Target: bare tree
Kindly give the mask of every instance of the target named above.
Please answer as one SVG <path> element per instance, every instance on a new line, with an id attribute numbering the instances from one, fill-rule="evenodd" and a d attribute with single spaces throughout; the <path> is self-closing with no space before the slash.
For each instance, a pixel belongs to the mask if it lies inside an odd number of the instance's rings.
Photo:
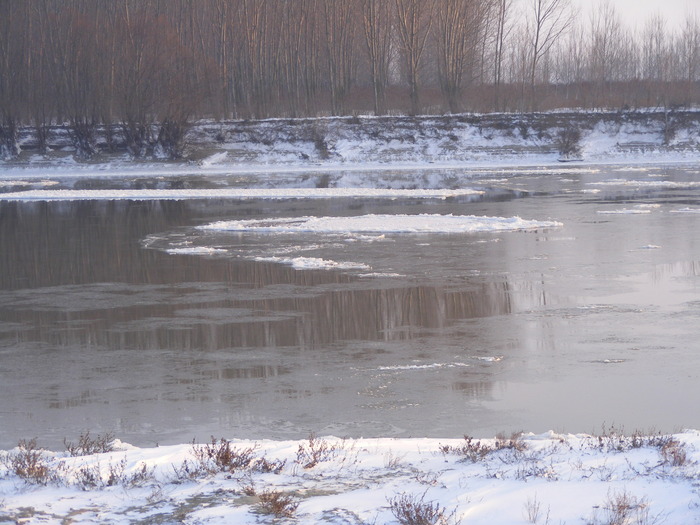
<path id="1" fill-rule="evenodd" d="M 478 60 L 480 37 L 486 21 L 487 5 L 483 0 L 437 0 L 435 10 L 437 23 L 436 30 L 438 77 L 441 89 L 447 100 L 450 111 L 454 113 L 461 111 L 461 97 L 462 87 L 465 80 L 471 81 L 474 75 L 473 71 Z"/>
<path id="2" fill-rule="evenodd" d="M 611 0 L 600 0 L 591 16 L 590 25 L 590 48 L 588 54 L 590 79 L 595 83 L 597 92 L 595 98 L 600 101 L 600 105 L 604 105 L 609 96 L 611 81 L 617 80 L 621 65 L 619 61 L 621 50 L 620 46 L 623 41 L 622 29 L 619 17 Z"/>
<path id="3" fill-rule="evenodd" d="M 528 22 L 530 45 L 530 64 L 529 79 L 531 87 L 531 108 L 536 109 L 535 90 L 537 68 L 543 58 L 548 53 L 561 37 L 570 27 L 574 19 L 569 0 L 531 0 L 530 15 Z"/>
<path id="4" fill-rule="evenodd" d="M 341 2 L 323 2 L 322 7 L 324 31 L 324 44 L 328 69 L 328 79 L 331 102 L 331 112 L 334 116 L 344 112 L 344 100 L 348 93 L 353 82 L 355 61 L 354 57 L 357 14 L 358 2 L 354 0 L 345 0 Z"/>
<path id="5" fill-rule="evenodd" d="M 373 90 L 374 108 L 374 113 L 378 115 L 386 113 L 386 102 L 385 93 L 389 78 L 389 70 L 393 53 L 392 38 L 392 27 L 391 4 L 385 0 L 362 0 L 362 20 L 369 66 L 369 72 Z"/>
<path id="6" fill-rule="evenodd" d="M 494 0 L 490 18 L 493 24 L 493 55 L 494 71 L 493 75 L 494 91 L 494 109 L 498 112 L 501 108 L 501 103 L 500 99 L 501 89 L 501 85 L 503 81 L 503 63 L 505 56 L 505 50 L 506 42 L 512 30 L 511 17 L 513 0 Z"/>
<path id="7" fill-rule="evenodd" d="M 665 89 L 659 87 L 669 79 L 669 70 L 671 69 L 672 61 L 670 42 L 666 32 L 666 20 L 659 14 L 651 16 L 646 23 L 641 34 L 642 50 L 642 73 L 647 89 L 646 105 L 668 105 L 668 94 Z"/>
<path id="8" fill-rule="evenodd" d="M 409 88 L 409 92 L 412 114 L 418 114 L 420 110 L 419 93 L 419 76 L 423 55 L 432 24 L 435 0 L 394 0 L 396 11 L 396 23 L 400 46 L 404 61 L 406 78 Z"/>
<path id="9" fill-rule="evenodd" d="M 27 63 L 26 49 L 29 43 L 25 41 L 25 25 L 28 21 L 26 7 L 20 3 L 9 0 L 5 0 L 0 3 L 0 158 L 14 158 L 19 155 L 18 128 L 23 117 L 24 95 L 27 84 L 26 70 L 23 66 Z"/>
<path id="10" fill-rule="evenodd" d="M 685 23 L 681 32 L 679 45 L 682 68 L 679 76 L 688 83 L 697 81 L 700 77 L 700 20 L 697 15 L 692 15 L 688 14 L 685 19 Z"/>

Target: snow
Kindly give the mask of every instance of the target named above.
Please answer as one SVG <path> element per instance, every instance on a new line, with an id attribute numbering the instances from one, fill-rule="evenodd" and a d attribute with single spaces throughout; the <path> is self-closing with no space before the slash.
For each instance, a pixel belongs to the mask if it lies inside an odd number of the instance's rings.
<path id="1" fill-rule="evenodd" d="M 198 227 L 205 230 L 263 233 L 345 233 L 349 232 L 364 233 L 460 233 L 518 231 L 561 227 L 562 223 L 554 221 L 525 220 L 519 217 L 493 217 L 428 214 L 408 215 L 404 214 L 388 215 L 369 214 L 355 217 L 316 217 L 312 216 L 292 218 L 279 218 L 221 221 Z"/>
<path id="2" fill-rule="evenodd" d="M 170 523 L 211 524 L 308 523 L 351 524 L 371 523 L 400 524 L 393 510 L 403 502 L 425 507 L 430 504 L 436 515 L 451 516 L 450 520 L 430 522 L 496 525 L 538 523 L 652 523 L 695 524 L 700 516 L 700 501 L 695 484 L 700 472 L 700 432 L 689 430 L 670 436 L 634 434 L 628 437 L 612 429 L 595 436 L 548 433 L 486 439 L 343 439 L 311 436 L 301 441 L 225 441 L 140 449 L 117 441 L 114 451 L 74 457 L 64 452 L 38 451 L 38 463 L 51 474 L 46 484 L 32 482 L 31 476 L 20 476 L 10 467 L 23 457 L 21 448 L 0 452 L 0 523 Z M 291 498 L 290 518 L 276 518 L 262 502 L 266 493 Z M 230 459 L 243 458 L 238 465 Z"/>

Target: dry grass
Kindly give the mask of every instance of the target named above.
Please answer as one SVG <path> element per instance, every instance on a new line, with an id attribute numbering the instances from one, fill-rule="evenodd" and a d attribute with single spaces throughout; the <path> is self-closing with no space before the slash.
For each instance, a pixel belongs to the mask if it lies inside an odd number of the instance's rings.
<path id="1" fill-rule="evenodd" d="M 273 515 L 278 518 L 289 518 L 293 517 L 299 505 L 298 500 L 290 494 L 273 490 L 266 490 L 258 494 L 259 502 L 259 507 L 262 513 Z"/>
<path id="2" fill-rule="evenodd" d="M 318 437 L 312 433 L 305 443 L 301 443 L 298 448 L 296 462 L 305 469 L 310 469 L 322 462 L 330 461 L 336 457 L 340 451 L 344 449 L 344 443 L 331 444 L 327 441 Z"/>
<path id="3" fill-rule="evenodd" d="M 92 437 L 89 431 L 81 433 L 76 443 L 70 442 L 64 439 L 64 444 L 68 452 L 72 457 L 92 455 L 93 454 L 110 452 L 114 451 L 114 441 L 115 437 L 113 433 L 109 432 Z"/>
<path id="4" fill-rule="evenodd" d="M 20 440 L 18 444 L 19 451 L 9 453 L 3 458 L 3 462 L 8 470 L 13 473 L 26 482 L 34 484 L 46 485 L 55 479 L 56 475 L 50 467 L 47 459 L 44 450 L 37 447 L 37 440 L 34 438 L 30 440 Z"/>
<path id="5" fill-rule="evenodd" d="M 191 453 L 194 458 L 193 462 L 186 459 L 179 467 L 173 467 L 176 480 L 196 479 L 223 472 L 230 473 L 258 472 L 280 474 L 286 464 L 286 461 L 271 461 L 264 457 L 258 457 L 256 453 L 257 446 L 239 448 L 232 446 L 231 442 L 223 438 L 219 440 L 212 437 L 211 442 L 202 445 L 193 443 Z"/>
<path id="6" fill-rule="evenodd" d="M 472 436 L 465 436 L 463 445 L 455 446 L 444 445 L 440 446 L 440 451 L 444 454 L 449 454 L 462 456 L 473 462 L 477 462 L 482 460 L 490 454 L 494 452 L 506 450 L 517 452 L 522 452 L 528 448 L 522 439 L 522 434 L 518 433 L 514 433 L 508 439 L 502 434 L 497 435 L 493 443 L 489 443 L 475 440 Z"/>
<path id="7" fill-rule="evenodd" d="M 664 463 L 676 467 L 681 467 L 686 465 L 688 461 L 687 453 L 684 445 L 677 440 L 672 438 L 671 438 L 659 446 L 659 451 Z"/>
<path id="8" fill-rule="evenodd" d="M 595 515 L 591 521 L 588 521 L 588 525 L 656 525 L 663 521 L 662 517 L 658 515 L 651 515 L 649 504 L 645 498 L 638 498 L 624 490 L 620 492 L 613 492 L 609 493 L 607 498 L 603 505 L 597 509 L 603 512 L 601 517 Z"/>
<path id="9" fill-rule="evenodd" d="M 392 497 L 388 502 L 392 513 L 401 525 L 447 525 L 448 521 L 454 514 L 447 514 L 446 509 L 442 507 L 436 502 L 425 502 L 425 493 L 420 496 L 404 493 Z"/>

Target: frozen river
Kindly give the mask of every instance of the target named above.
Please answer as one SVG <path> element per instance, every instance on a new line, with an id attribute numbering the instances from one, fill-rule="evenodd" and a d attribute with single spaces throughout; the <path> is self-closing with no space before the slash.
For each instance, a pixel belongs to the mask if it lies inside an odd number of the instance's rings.
<path id="1" fill-rule="evenodd" d="M 185 177 L 36 178 L 4 183 L 0 190 L 20 200 L 0 200 L 0 449 L 14 446 L 18 439 L 37 437 L 42 445 L 57 447 L 82 431 L 107 432 L 136 445 L 179 443 L 216 437 L 298 439 L 314 433 L 358 437 L 489 437 L 503 430 L 597 432 L 602 426 L 667 432 L 700 426 L 700 182 L 695 166 L 562 168 L 482 172 L 428 171 L 304 175 L 241 177 Z M 296 189 L 297 194 L 228 195 L 216 199 L 197 192 L 243 188 Z M 368 191 L 346 194 L 324 190 L 349 184 L 349 180 Z M 436 189 L 436 194 L 412 193 L 414 187 Z M 409 189 L 398 193 L 375 191 L 387 188 Z"/>

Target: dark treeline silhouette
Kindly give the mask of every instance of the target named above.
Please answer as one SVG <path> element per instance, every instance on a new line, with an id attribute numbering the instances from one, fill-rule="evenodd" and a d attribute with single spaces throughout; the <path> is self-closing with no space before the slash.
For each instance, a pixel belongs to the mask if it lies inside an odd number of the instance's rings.
<path id="1" fill-rule="evenodd" d="M 125 148 L 135 157 L 157 153 L 174 158 L 180 155 L 187 122 L 202 117 L 221 119 L 400 113 L 405 114 L 543 110 L 553 108 L 677 107 L 700 102 L 700 21 L 690 16 L 678 30 L 671 30 L 659 15 L 633 30 L 619 16 L 610 0 L 601 0 L 589 18 L 578 16 L 567 0 L 0 0 L 0 157 L 12 157 L 18 153 L 18 127 L 32 126 L 39 148 L 45 148 L 50 125 L 63 125 L 68 129 L 79 156 L 90 157 L 95 150 L 95 129 L 102 126 L 109 148 Z"/>

